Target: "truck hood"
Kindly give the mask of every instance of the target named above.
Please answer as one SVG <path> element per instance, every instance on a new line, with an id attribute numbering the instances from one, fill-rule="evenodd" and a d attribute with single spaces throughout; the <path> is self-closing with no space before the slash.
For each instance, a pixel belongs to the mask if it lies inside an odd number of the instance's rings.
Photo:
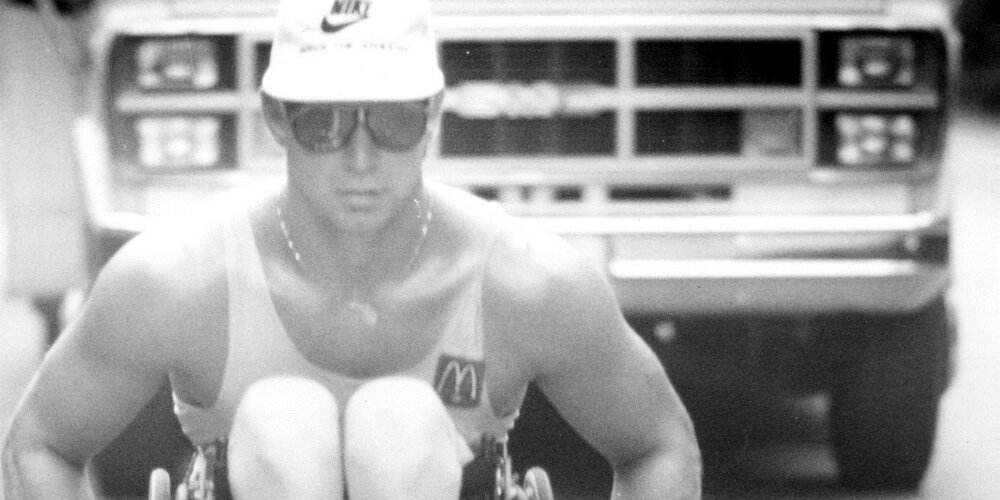
<path id="1" fill-rule="evenodd" d="M 481 12 L 492 12 L 506 14 L 568 13 L 637 14 L 667 14 L 671 13 L 688 14 L 710 13 L 717 14 L 773 14 L 778 13 L 797 14 L 820 13 L 881 13 L 890 0 L 682 0 L 556 0 L 514 1 L 452 0 L 431 0 L 437 11 L 462 13 Z"/>
<path id="2" fill-rule="evenodd" d="M 893 0 L 638 0 L 537 0 L 527 1 L 495 0 L 431 0 L 434 11 L 439 14 L 526 14 L 593 13 L 613 15 L 618 14 L 667 14 L 671 13 L 688 14 L 710 13 L 719 14 L 810 14 L 814 13 L 835 14 L 874 14 L 883 12 Z M 194 17 L 269 16 L 274 14 L 278 0 L 111 0 L 103 3 L 117 5 L 116 9 L 141 9 L 148 13 L 156 11 L 156 17 L 185 18 Z M 915 0 L 894 0 L 903 3 Z"/>

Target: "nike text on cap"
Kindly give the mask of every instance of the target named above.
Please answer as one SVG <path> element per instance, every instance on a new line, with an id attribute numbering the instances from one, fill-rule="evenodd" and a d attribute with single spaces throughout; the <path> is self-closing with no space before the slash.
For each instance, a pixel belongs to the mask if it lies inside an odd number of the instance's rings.
<path id="1" fill-rule="evenodd" d="M 432 96 L 443 88 L 444 80 L 438 61 L 436 43 L 430 25 L 430 8 L 428 0 L 282 0 L 278 9 L 277 26 L 271 51 L 270 64 L 263 77 L 262 91 L 280 100 L 307 102 L 361 102 L 418 100 Z"/>

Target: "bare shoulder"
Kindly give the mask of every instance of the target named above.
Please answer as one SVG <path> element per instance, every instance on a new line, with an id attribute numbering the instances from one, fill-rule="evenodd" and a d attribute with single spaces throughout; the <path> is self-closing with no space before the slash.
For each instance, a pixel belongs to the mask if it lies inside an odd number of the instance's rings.
<path id="1" fill-rule="evenodd" d="M 563 293 L 577 290 L 584 293 L 605 285 L 603 277 L 594 265 L 573 246 L 560 236 L 540 230 L 505 213 L 496 205 L 482 200 L 468 193 L 441 186 L 434 186 L 435 202 L 453 222 L 450 226 L 459 227 L 461 231 L 453 231 L 448 238 L 453 247 L 480 246 L 479 241 L 492 241 L 486 268 L 486 285 L 495 300 L 512 301 L 521 306 L 535 305 L 544 306 Z"/>
<path id="2" fill-rule="evenodd" d="M 181 221 L 148 230 L 138 235 L 121 248 L 103 268 L 97 278 L 82 312 L 74 333 L 90 337 L 95 345 L 117 344 L 125 348 L 145 349 L 165 356 L 176 351 L 178 347 L 190 344 L 189 332 L 199 331 L 198 324 L 202 324 L 209 318 L 219 295 L 220 286 L 226 286 L 219 273 L 224 269 L 223 246 L 221 232 L 215 223 Z"/>
<path id="3" fill-rule="evenodd" d="M 575 247 L 560 236 L 533 228 L 524 224 L 514 223 L 499 235 L 488 264 L 488 284 L 500 295 L 496 298 L 508 300 L 522 308 L 542 310 L 562 307 L 567 302 L 589 302 L 600 297 L 608 288 L 607 282 L 596 266 Z"/>
<path id="4" fill-rule="evenodd" d="M 44 442 L 62 456 L 81 463 L 111 440 L 140 410 L 168 376 L 184 373 L 195 328 L 206 316 L 204 312 L 211 301 L 205 293 L 211 286 L 215 257 L 212 247 L 220 245 L 213 231 L 193 225 L 186 230 L 177 227 L 149 230 L 130 241 L 109 261 L 96 280 L 82 309 L 48 352 L 24 398 L 18 418 L 22 440 Z"/>
<path id="5" fill-rule="evenodd" d="M 500 235 L 491 253 L 487 267 L 484 307 L 489 323 L 505 339 L 507 348 L 517 350 L 517 356 L 530 362 L 535 376 L 556 372 L 567 372 L 566 367 L 579 361 L 587 352 L 605 351 L 608 344 L 622 341 L 627 330 L 614 295 L 605 277 L 591 261 L 562 237 L 514 223 Z"/>
<path id="6" fill-rule="evenodd" d="M 197 296 L 198 292 L 209 286 L 224 262 L 221 229 L 214 224 L 188 221 L 180 221 L 151 229 L 138 235 L 130 241 L 112 258 L 101 272 L 95 285 L 95 293 L 107 293 L 122 301 L 152 301 L 160 304 L 183 302 L 186 298 Z"/>

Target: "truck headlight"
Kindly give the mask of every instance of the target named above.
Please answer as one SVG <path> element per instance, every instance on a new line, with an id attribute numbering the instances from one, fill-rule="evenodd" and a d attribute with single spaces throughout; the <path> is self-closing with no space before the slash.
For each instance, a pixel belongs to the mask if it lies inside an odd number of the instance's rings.
<path id="1" fill-rule="evenodd" d="M 834 118 L 837 137 L 836 159 L 839 164 L 848 167 L 864 167 L 880 165 L 905 166 L 913 164 L 917 158 L 918 128 L 916 118 L 909 114 L 863 113 L 838 113 Z"/>
<path id="2" fill-rule="evenodd" d="M 137 69 L 136 82 L 141 89 L 158 89 L 169 88 L 200 90 L 214 88 L 219 83 L 219 70 L 213 45 L 211 40 L 184 38 L 146 40 L 139 44 L 136 50 L 136 61 Z"/>
<path id="3" fill-rule="evenodd" d="M 915 44 L 913 39 L 903 36 L 848 36 L 839 40 L 839 64 L 837 79 L 840 86 L 849 88 L 882 87 L 911 87 L 915 82 Z"/>
<path id="4" fill-rule="evenodd" d="M 153 172 L 218 168 L 222 162 L 225 149 L 224 142 L 227 125 L 224 120 L 216 116 L 151 116 L 135 118 L 133 124 L 137 144 L 139 165 L 145 170 Z"/>
<path id="5" fill-rule="evenodd" d="M 180 36 L 130 36 L 117 39 L 112 51 L 110 68 L 111 86 L 115 91 L 134 90 L 145 92 L 218 90 L 235 88 L 235 57 L 236 43 L 234 37 L 207 35 L 184 35 Z"/>

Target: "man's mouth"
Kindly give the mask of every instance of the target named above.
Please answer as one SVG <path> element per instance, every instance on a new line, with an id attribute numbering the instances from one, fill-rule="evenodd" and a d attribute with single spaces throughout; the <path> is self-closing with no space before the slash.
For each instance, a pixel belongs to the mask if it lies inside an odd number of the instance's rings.
<path id="1" fill-rule="evenodd" d="M 382 191 L 375 189 L 347 189 L 341 191 L 340 194 L 347 208 L 353 211 L 367 211 L 376 207 L 382 198 Z"/>

